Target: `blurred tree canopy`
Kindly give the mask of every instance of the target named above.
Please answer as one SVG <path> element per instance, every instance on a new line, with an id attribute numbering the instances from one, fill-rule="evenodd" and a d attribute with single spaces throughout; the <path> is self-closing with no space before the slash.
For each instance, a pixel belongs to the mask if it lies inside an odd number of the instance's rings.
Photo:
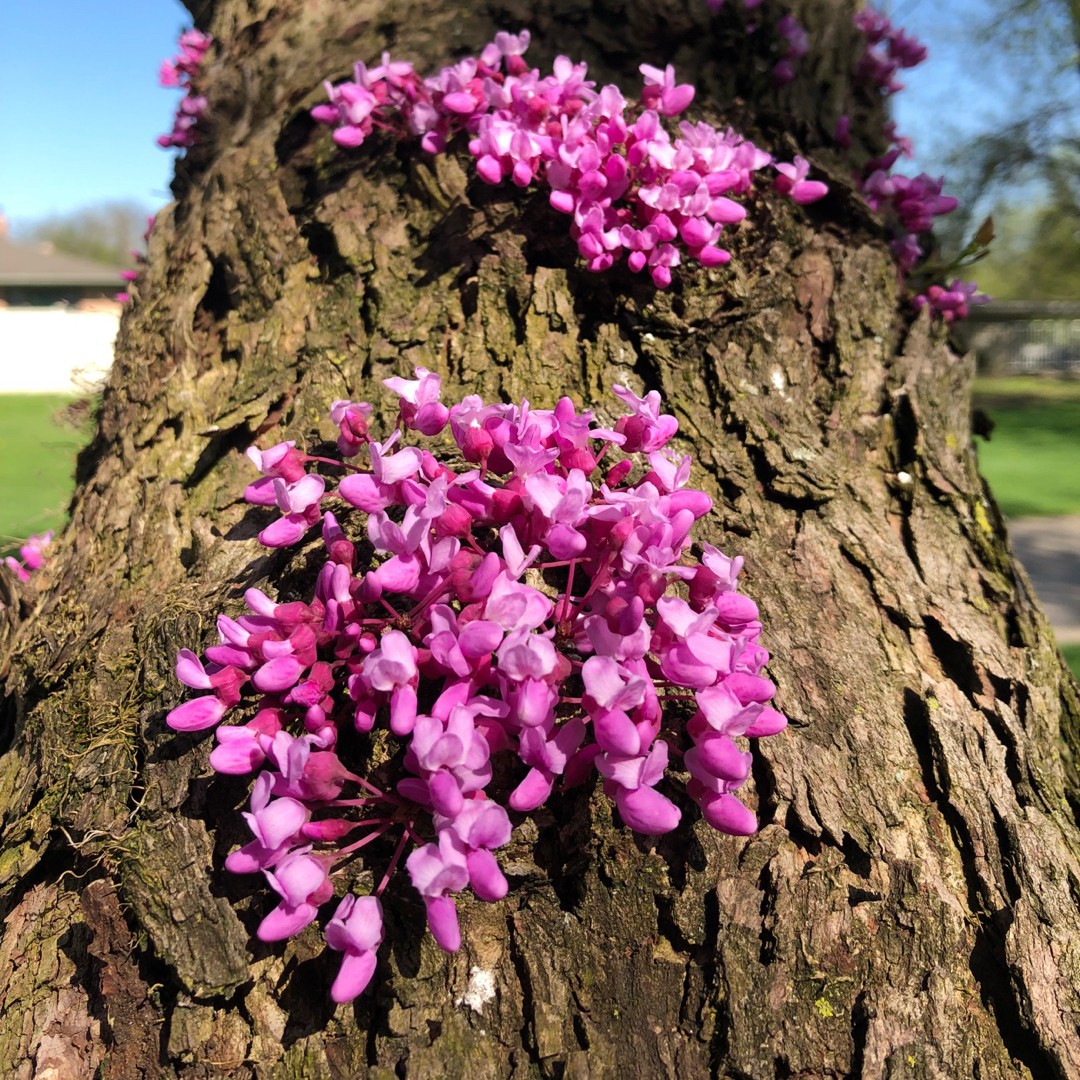
<path id="1" fill-rule="evenodd" d="M 42 218 L 19 229 L 18 236 L 20 240 L 52 243 L 57 250 L 117 266 L 132 265 L 132 249 L 142 248 L 149 214 L 148 208 L 136 200 L 117 200 L 91 204 L 66 213 Z"/>
<path id="2" fill-rule="evenodd" d="M 955 139 L 951 150 L 943 156 L 949 192 L 960 199 L 960 211 L 944 220 L 937 231 L 945 252 L 963 251 L 980 224 L 991 214 L 996 235 L 988 256 L 970 272 L 984 292 L 999 299 L 1080 299 L 1080 0 L 987 0 L 980 9 L 967 7 L 950 12 L 954 41 L 962 39 L 966 66 L 979 79 L 981 123 L 973 136 Z M 948 138 L 949 117 L 942 115 L 941 137 Z"/>
<path id="3" fill-rule="evenodd" d="M 968 209 L 967 225 L 986 210 L 987 200 L 1001 201 L 1007 190 L 1011 205 L 1017 205 L 1017 191 L 1051 190 L 1048 206 L 1059 201 L 1061 173 L 1077 165 L 1080 143 L 1080 0 L 992 0 L 988 17 L 972 26 L 971 61 L 973 69 L 1005 65 L 1016 92 L 1001 102 L 989 127 L 956 147 L 950 156 L 950 185 Z"/>
<path id="4" fill-rule="evenodd" d="M 1079 162 L 1073 156 L 1068 163 L 1059 161 L 1048 173 L 1048 195 L 1028 204 L 1000 204 L 994 211 L 996 237 L 989 256 L 977 269 L 977 277 L 983 291 L 998 299 L 1018 299 L 1075 300 L 1080 296 L 1080 175 Z"/>

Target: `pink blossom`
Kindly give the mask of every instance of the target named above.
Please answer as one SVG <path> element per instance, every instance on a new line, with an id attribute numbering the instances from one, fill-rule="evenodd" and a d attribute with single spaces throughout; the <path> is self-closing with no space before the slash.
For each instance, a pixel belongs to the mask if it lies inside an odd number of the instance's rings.
<path id="1" fill-rule="evenodd" d="M 683 125 L 674 137 L 663 122 L 683 112 L 694 98 L 694 86 L 677 83 L 673 67 L 640 66 L 645 85 L 636 112 L 615 86 L 595 87 L 584 65 L 558 56 L 549 75 L 527 67 L 522 57 L 528 34 L 498 36 L 477 58 L 468 57 L 421 81 L 410 68 L 384 56 L 381 65 L 370 69 L 357 65 L 353 81 L 327 87 L 329 103 L 313 108 L 312 118 L 333 128 L 333 138 L 340 146 L 359 147 L 376 125 L 402 137 L 419 136 L 426 152 L 440 153 L 454 134 L 464 133 L 480 179 L 494 185 L 509 179 L 518 187 L 542 186 L 553 208 L 570 218 L 570 233 L 588 269 L 605 272 L 624 256 L 633 272 L 648 272 L 656 288 L 669 287 L 673 271 L 689 258 L 708 268 L 723 265 L 731 256 L 717 243 L 721 229 L 742 219 L 746 210 L 727 196 L 748 193 L 755 173 L 772 158 L 731 131 L 719 132 L 705 124 Z M 424 375 L 415 380 L 396 380 L 394 388 L 402 393 L 404 427 L 433 432 L 445 421 L 445 408 L 437 399 L 437 377 Z M 485 422 L 468 423 L 466 433 L 455 432 L 469 461 L 486 464 L 492 441 Z M 789 16 L 779 22 L 789 65 L 807 50 L 805 31 Z"/>
<path id="2" fill-rule="evenodd" d="M 382 909 L 378 898 L 373 896 L 356 897 L 350 893 L 343 897 L 326 928 L 326 940 L 329 947 L 345 954 L 330 992 L 332 1000 L 339 1004 L 348 1002 L 360 995 L 368 985 L 375 970 L 377 950 L 383 939 Z"/>
<path id="3" fill-rule="evenodd" d="M 323 861 L 301 850 L 284 857 L 274 870 L 263 870 L 268 882 L 281 898 L 279 905 L 264 918 L 258 927 L 257 936 L 264 942 L 284 940 L 310 924 L 317 915 L 319 906 L 334 894 Z"/>
<path id="4" fill-rule="evenodd" d="M 400 429 L 381 441 L 366 429 L 374 410 L 335 402 L 341 456 L 368 456 L 330 488 L 326 477 L 304 472 L 311 460 L 288 442 L 248 454 L 268 484 L 256 481 L 255 502 L 265 504 L 268 485 L 283 522 L 300 538 L 321 519 L 320 567 L 307 599 L 273 598 L 254 586 L 244 591 L 245 613 L 218 617 L 219 644 L 177 655 L 176 677 L 197 694 L 166 717 L 173 729 L 192 732 L 215 727 L 238 705 L 255 710 L 240 726 L 219 727 L 210 766 L 226 775 L 256 774 L 246 821 L 252 838 L 225 860 L 231 873 L 262 872 L 279 901 L 257 929 L 263 941 L 280 941 L 309 925 L 333 893 L 332 877 L 359 856 L 387 862 L 374 896 L 341 900 L 327 929 L 328 946 L 343 954 L 331 997 L 344 1002 L 361 993 L 373 976 L 383 929 L 378 899 L 401 859 L 425 904 L 429 929 L 441 947 L 453 951 L 461 941 L 454 895 L 466 887 L 487 903 L 501 900 L 510 887 L 497 853 L 512 834 L 506 807 L 527 814 L 596 769 L 625 826 L 654 835 L 678 827 L 684 807 L 662 790 L 671 742 L 684 754 L 687 795 L 711 826 L 733 834 L 752 831 L 755 817 L 734 795 L 749 773 L 750 755 L 739 740 L 778 733 L 787 721 L 773 707 L 757 606 L 737 590 L 742 561 L 703 543 L 700 563 L 690 553 L 692 527 L 712 507 L 708 495 L 691 487 L 692 459 L 662 450 L 678 431 L 659 393 L 617 388 L 621 412 L 608 428 L 564 398 L 552 409 L 485 403 L 475 395 L 450 405 L 432 431 L 445 429 L 480 468 L 457 471 L 411 441 L 425 436 L 422 408 L 441 403 L 438 376 L 419 368 L 415 380 L 389 380 L 401 403 Z M 735 162 L 743 143 L 709 144 L 732 174 L 718 185 L 676 176 L 657 200 L 714 200 L 739 183 Z M 575 66 L 560 64 L 549 94 L 582 93 L 582 111 L 594 101 Z M 370 743 L 380 764 L 375 776 L 356 775 L 337 754 L 340 744 L 363 763 Z M 364 516 L 324 512 L 321 503 L 341 495 Z M 447 94 L 471 94 L 467 66 L 446 82 Z M 374 86 L 387 77 L 385 63 L 356 75 Z M 664 709 L 671 697 L 684 698 L 691 720 Z M 388 832 L 399 835 L 394 848 L 366 846 Z M 593 480 L 605 454 L 606 479 Z M 336 476 L 332 458 L 319 466 Z"/>
<path id="5" fill-rule="evenodd" d="M 795 203 L 806 204 L 822 199 L 828 192 L 827 184 L 806 179 L 809 172 L 809 163 L 803 157 L 795 156 L 794 164 L 774 163 L 778 174 L 775 183 L 776 189 L 782 194 L 790 196 Z"/>

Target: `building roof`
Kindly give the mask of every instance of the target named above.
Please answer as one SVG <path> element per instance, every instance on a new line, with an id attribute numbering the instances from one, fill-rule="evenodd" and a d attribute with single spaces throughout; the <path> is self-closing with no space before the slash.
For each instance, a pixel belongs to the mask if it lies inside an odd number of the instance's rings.
<path id="1" fill-rule="evenodd" d="M 85 286 L 118 288 L 120 269 L 82 257 L 57 252 L 49 243 L 27 244 L 12 243 L 7 237 L 0 235 L 0 286 Z"/>

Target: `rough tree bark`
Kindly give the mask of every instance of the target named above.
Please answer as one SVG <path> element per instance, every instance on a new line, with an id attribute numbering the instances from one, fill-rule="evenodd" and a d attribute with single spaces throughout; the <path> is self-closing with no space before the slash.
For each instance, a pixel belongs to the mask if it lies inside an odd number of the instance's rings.
<path id="1" fill-rule="evenodd" d="M 491 1077 L 1080 1076 L 1076 685 L 1065 670 L 976 466 L 969 419 L 970 361 L 950 353 L 941 331 L 906 313 L 884 238 L 824 146 L 855 54 L 848 0 L 810 0 L 796 5 L 815 47 L 790 91 L 769 91 L 766 58 L 696 0 L 491 5 L 322 0 L 203 0 L 189 6 L 218 42 L 205 79 L 214 114 L 207 142 L 180 164 L 175 202 L 158 216 L 139 297 L 126 315 L 95 438 L 80 460 L 72 523 L 22 620 L 3 623 L 0 900 L 0 1070 L 12 1077 Z M 603 408 L 612 381 L 662 389 L 718 508 L 708 524 L 716 543 L 747 555 L 747 589 L 760 603 L 789 732 L 756 749 L 752 790 L 763 827 L 747 841 L 718 836 L 688 814 L 678 832 L 652 843 L 621 828 L 601 793 L 587 789 L 517 831 L 507 860 L 512 893 L 499 905 L 463 901 L 463 951 L 446 958 L 423 932 L 422 909 L 405 884 L 394 894 L 375 992 L 335 1011 L 324 994 L 332 969 L 311 931 L 283 948 L 252 939 L 267 897 L 221 870 L 223 856 L 240 838 L 245 784 L 209 777 L 207 741 L 172 736 L 162 718 L 183 696 L 171 673 L 177 647 L 209 642 L 213 615 L 257 581 L 286 594 L 305 583 L 304 564 L 256 545 L 262 514 L 237 499 L 250 474 L 240 451 L 255 440 L 322 439 L 329 400 L 377 394 L 378 380 L 419 363 L 474 391 L 549 405 L 563 391 Z M 702 115 L 737 122 L 778 151 L 808 150 L 834 180 L 831 197 L 806 211 L 760 198 L 728 272 L 685 271 L 665 294 L 622 272 L 590 277 L 545 202 L 470 182 L 457 155 L 433 159 L 383 140 L 341 155 L 307 118 L 321 83 L 388 46 L 423 67 L 481 47 L 494 29 L 532 26 L 536 62 L 566 50 L 632 87 L 638 62 L 674 63 L 698 84 Z M 484 1002 L 476 972 L 490 973 L 495 994 Z"/>

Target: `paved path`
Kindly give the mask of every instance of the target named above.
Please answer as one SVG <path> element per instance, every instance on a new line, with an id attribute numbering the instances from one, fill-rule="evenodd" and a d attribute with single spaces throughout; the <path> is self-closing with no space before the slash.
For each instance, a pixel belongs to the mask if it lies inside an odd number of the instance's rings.
<path id="1" fill-rule="evenodd" d="M 1027 570 L 1055 631 L 1060 644 L 1080 643 L 1080 516 L 1015 519 L 1007 525 L 1014 550 Z"/>

